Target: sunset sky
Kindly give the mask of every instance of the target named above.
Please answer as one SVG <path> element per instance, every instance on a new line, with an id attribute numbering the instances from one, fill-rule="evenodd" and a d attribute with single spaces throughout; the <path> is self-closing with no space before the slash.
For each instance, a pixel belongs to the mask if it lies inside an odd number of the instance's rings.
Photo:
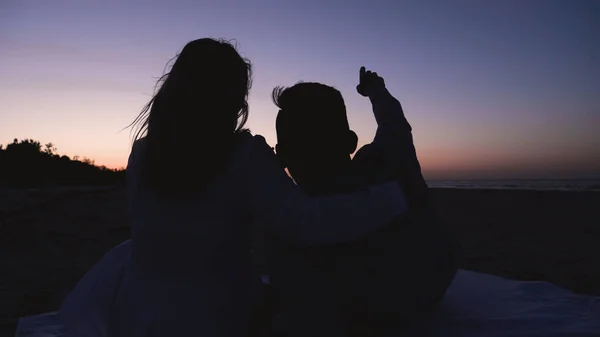
<path id="1" fill-rule="evenodd" d="M 200 0 L 139 1 L 87 0 L 0 0 L 0 143 L 6 144 L 14 138 L 30 138 L 55 144 L 61 154 L 94 158 L 97 164 L 113 167 L 125 166 L 130 147 L 130 132 L 120 130 L 129 124 L 149 98 L 156 78 L 162 74 L 165 63 L 190 40 L 202 37 L 236 38 L 241 53 L 254 64 L 254 83 L 250 97 L 250 129 L 265 136 L 273 146 L 276 142 L 274 127 L 277 110 L 270 100 L 271 89 L 277 85 L 291 85 L 300 80 L 322 82 L 339 88 L 346 100 L 351 124 L 363 144 L 372 140 L 376 127 L 369 102 L 354 91 L 362 64 L 382 74 L 391 92 L 400 100 L 412 125 L 418 152 L 427 178 L 482 178 L 579 177 L 600 175 L 600 1 L 505 0 L 501 1 L 306 0 L 298 1 Z M 209 126 L 198 125 L 198 132 Z"/>

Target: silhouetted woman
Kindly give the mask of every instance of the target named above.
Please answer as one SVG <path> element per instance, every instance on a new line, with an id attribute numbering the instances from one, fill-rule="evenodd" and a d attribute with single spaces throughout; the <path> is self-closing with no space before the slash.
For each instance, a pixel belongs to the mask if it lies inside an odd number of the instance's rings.
<path id="1" fill-rule="evenodd" d="M 387 223 L 406 208 L 401 191 L 395 183 L 382 184 L 358 193 L 314 199 L 303 194 L 283 171 L 272 150 L 260 136 L 253 136 L 243 127 L 248 117 L 247 97 L 251 83 L 251 67 L 249 62 L 241 57 L 230 43 L 211 39 L 200 39 L 188 43 L 177 57 L 169 73 L 161 78 L 159 89 L 134 122 L 139 127 L 127 167 L 127 180 L 131 219 L 131 254 L 110 316 L 109 336 L 244 336 L 253 303 L 259 295 L 259 276 L 254 272 L 251 249 L 253 223 L 261 223 L 294 240 L 307 244 L 350 240 Z"/>

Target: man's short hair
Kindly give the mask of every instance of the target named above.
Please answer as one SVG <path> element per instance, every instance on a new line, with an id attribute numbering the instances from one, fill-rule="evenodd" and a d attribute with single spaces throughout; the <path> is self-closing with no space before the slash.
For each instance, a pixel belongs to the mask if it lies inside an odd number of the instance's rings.
<path id="1" fill-rule="evenodd" d="M 300 82 L 290 87 L 276 87 L 272 93 L 273 102 L 280 109 L 276 121 L 276 127 L 278 143 L 291 142 L 313 138 L 334 137 L 350 130 L 344 100 L 341 94 L 337 89 L 320 83 L 310 82 Z"/>

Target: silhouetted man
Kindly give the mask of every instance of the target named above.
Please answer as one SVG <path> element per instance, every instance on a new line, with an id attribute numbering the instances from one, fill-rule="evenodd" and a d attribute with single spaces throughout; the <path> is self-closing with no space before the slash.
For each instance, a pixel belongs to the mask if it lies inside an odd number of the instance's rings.
<path id="1" fill-rule="evenodd" d="M 442 298 L 456 271 L 455 245 L 450 234 L 437 220 L 417 158 L 411 134 L 411 127 L 405 118 L 400 104 L 386 89 L 383 79 L 363 67 L 360 71 L 359 93 L 371 100 L 378 128 L 373 142 L 361 148 L 351 160 L 351 155 L 357 148 L 357 136 L 349 127 L 344 100 L 340 92 L 332 87 L 317 83 L 300 83 L 288 88 L 276 88 L 273 92 L 274 103 L 280 108 L 276 123 L 278 141 L 276 151 L 284 165 L 301 188 L 311 195 L 322 195 L 351 192 L 379 181 L 396 180 L 403 186 L 409 205 L 409 212 L 385 228 L 369 234 L 360 241 L 326 246 L 304 246 L 284 240 L 271 233 L 266 233 L 265 256 L 273 286 L 280 297 L 288 331 L 291 335 L 306 336 L 371 336 L 382 335 L 414 320 L 430 310 Z"/>

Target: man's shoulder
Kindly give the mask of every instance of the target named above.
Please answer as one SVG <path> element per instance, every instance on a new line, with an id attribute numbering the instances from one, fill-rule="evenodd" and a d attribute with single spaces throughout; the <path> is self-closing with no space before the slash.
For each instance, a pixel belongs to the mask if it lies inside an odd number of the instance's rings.
<path id="1" fill-rule="evenodd" d="M 381 148 L 373 144 L 367 144 L 357 151 L 352 161 L 352 165 L 356 176 L 359 177 L 364 184 L 371 185 L 383 183 L 388 181 L 395 180 L 393 173 L 388 165 L 386 165 L 386 160 L 385 156 L 382 152 Z"/>
<path id="2" fill-rule="evenodd" d="M 374 165 L 381 165 L 384 158 L 384 153 L 382 147 L 374 143 L 370 143 L 361 147 L 355 154 L 353 158 L 354 165 L 366 166 L 365 165 L 373 166 Z"/>
<path id="3" fill-rule="evenodd" d="M 362 160 L 365 156 L 370 156 L 374 154 L 374 152 L 377 152 L 377 148 L 373 143 L 369 143 L 364 145 L 357 150 L 353 158 L 353 161 L 358 161 Z"/>

